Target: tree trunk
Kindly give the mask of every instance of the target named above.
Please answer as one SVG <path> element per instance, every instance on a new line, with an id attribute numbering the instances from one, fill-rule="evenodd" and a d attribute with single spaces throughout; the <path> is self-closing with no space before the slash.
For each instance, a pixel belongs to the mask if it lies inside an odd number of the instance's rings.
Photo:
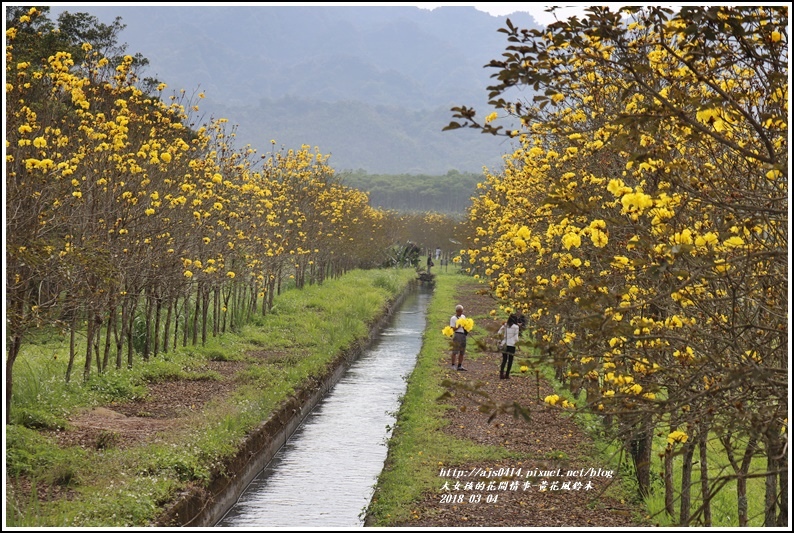
<path id="1" fill-rule="evenodd" d="M 96 331 L 96 326 L 93 314 L 89 309 L 88 315 L 86 337 L 86 343 L 85 362 L 83 376 L 83 382 L 87 382 L 90 376 L 91 365 L 95 331 Z"/>
<path id="2" fill-rule="evenodd" d="M 188 342 L 189 322 L 189 314 L 190 306 L 189 308 L 190 300 L 190 292 L 185 296 L 184 306 L 184 310 L 185 316 L 184 315 L 183 334 L 183 347 L 186 347 Z"/>
<path id="3" fill-rule="evenodd" d="M 109 365 L 109 361 L 111 346 L 111 337 L 113 333 L 114 325 L 116 318 L 116 308 L 115 303 L 110 305 L 106 330 L 105 342 L 103 358 L 103 368 L 107 369 Z"/>
<path id="4" fill-rule="evenodd" d="M 256 312 L 258 301 L 258 296 L 257 283 L 258 282 L 254 281 L 251 286 L 251 292 L 250 301 L 246 303 L 245 318 L 244 322 L 249 322 L 253 316 Z"/>
<path id="5" fill-rule="evenodd" d="M 100 315 L 96 315 L 96 319 L 94 339 L 93 343 L 94 355 L 95 361 L 96 359 L 97 371 L 98 373 L 102 373 L 104 369 L 100 355 L 100 349 L 99 345 L 100 341 L 103 321 Z"/>
<path id="6" fill-rule="evenodd" d="M 7 354 L 6 363 L 6 371 L 5 384 L 6 382 L 5 399 L 6 406 L 5 415 L 5 421 L 8 425 L 11 421 L 11 409 L 13 382 L 13 367 L 21 348 L 21 337 L 18 335 L 14 335 L 11 339 Z"/>
<path id="7" fill-rule="evenodd" d="M 121 328 L 120 332 L 118 323 L 114 321 L 114 336 L 116 347 L 116 369 L 122 369 L 123 353 L 124 326 L 125 327 L 129 304 L 127 299 L 127 301 L 122 302 L 121 316 L 120 320 L 121 324 Z"/>
<path id="8" fill-rule="evenodd" d="M 175 352 L 178 346 L 179 333 L 180 313 L 178 305 L 179 303 L 179 297 L 176 297 L 174 304 L 174 324 L 173 345 L 173 349 Z M 186 303 L 187 302 L 183 301 L 183 309 L 186 308 Z"/>
<path id="9" fill-rule="evenodd" d="M 231 286 L 223 296 L 223 307 L 227 310 L 223 313 L 222 324 L 222 328 L 221 330 L 222 334 L 225 334 L 227 326 L 227 320 L 229 316 L 232 311 L 229 307 L 229 302 L 233 293 L 236 283 L 232 282 Z"/>
<path id="10" fill-rule="evenodd" d="M 274 302 L 275 290 L 275 279 L 268 282 L 268 289 L 266 295 L 265 295 L 268 299 L 268 311 L 272 310 Z"/>
<path id="11" fill-rule="evenodd" d="M 201 292 L 202 300 L 202 346 L 206 345 L 207 338 L 208 316 L 209 305 L 210 287 L 204 286 Z"/>
<path id="12" fill-rule="evenodd" d="M 192 334 L 192 345 L 195 346 L 198 344 L 198 322 L 202 300 L 201 294 L 203 290 L 200 283 L 196 292 L 196 302 L 194 312 L 192 325 L 193 329 Z"/>
<path id="13" fill-rule="evenodd" d="M 779 491 L 780 497 L 778 505 L 779 509 L 776 526 L 779 527 L 788 527 L 788 469 L 787 442 L 782 442 L 781 438 L 779 450 L 780 452 L 780 457 L 778 461 L 778 466 L 780 470 L 779 477 Z"/>
<path id="14" fill-rule="evenodd" d="M 277 284 L 277 294 L 279 295 L 281 294 L 282 280 L 281 270 L 281 266 L 279 266 L 277 270 L 276 280 Z"/>
<path id="15" fill-rule="evenodd" d="M 127 318 L 127 322 L 125 326 L 127 346 L 127 368 L 133 368 L 134 346 L 134 323 L 137 310 L 137 305 L 139 296 L 137 292 L 136 292 L 134 297 L 131 299 L 129 312 Z"/>
<path id="16" fill-rule="evenodd" d="M 74 362 L 76 356 L 75 347 L 76 340 L 75 338 L 76 334 L 77 320 L 77 313 L 73 313 L 71 322 L 70 327 L 70 342 L 69 359 L 66 372 L 65 380 L 68 384 L 70 382 L 71 374 L 73 368 Z"/>
<path id="17" fill-rule="evenodd" d="M 692 466 L 695 445 L 690 441 L 684 444 L 681 486 L 679 525 L 683 527 L 688 526 L 690 518 L 691 504 Z"/>
<path id="18" fill-rule="evenodd" d="M 777 439 L 773 432 L 775 430 L 768 430 L 766 436 L 767 474 L 765 478 L 765 512 L 764 527 L 775 527 L 777 520 L 777 506 L 778 494 L 777 490 L 778 466 L 778 457 L 779 451 L 776 443 Z"/>
<path id="19" fill-rule="evenodd" d="M 737 511 L 739 527 L 747 527 L 748 523 L 747 482 L 747 475 L 753 455 L 754 457 L 757 441 L 757 436 L 751 435 L 744 452 L 741 464 L 737 463 L 731 441 L 731 433 L 720 438 L 726 453 L 727 457 L 732 466 L 737 477 Z"/>
<path id="20" fill-rule="evenodd" d="M 213 291 L 213 318 L 212 325 L 213 323 L 212 336 L 217 337 L 220 331 L 220 287 L 215 287 Z"/>
<path id="21" fill-rule="evenodd" d="M 639 425 L 635 425 L 632 429 L 629 444 L 629 451 L 633 461 L 640 494 L 644 498 L 649 496 L 650 492 L 650 483 L 651 461 L 653 429 L 645 421 Z"/>
<path id="22" fill-rule="evenodd" d="M 148 362 L 150 357 L 151 341 L 150 343 L 151 335 L 151 322 L 154 305 L 153 304 L 153 290 L 149 289 L 147 292 L 144 314 L 144 325 L 145 331 L 144 335 L 143 356 L 143 360 Z"/>
<path id="23" fill-rule="evenodd" d="M 703 521 L 704 527 L 712 527 L 712 519 L 710 502 L 711 498 L 710 484 L 710 479 L 708 470 L 707 449 L 707 443 L 708 427 L 700 433 L 698 441 L 699 451 L 701 486 L 701 494 Z"/>
<path id="24" fill-rule="evenodd" d="M 165 322 L 163 330 L 163 340 L 162 347 L 163 353 L 168 353 L 169 349 L 170 333 L 171 321 L 174 310 L 177 304 L 178 299 L 174 299 L 173 304 L 170 299 L 166 302 L 167 306 Z"/>
<path id="25" fill-rule="evenodd" d="M 160 324 L 162 309 L 162 298 L 158 290 L 155 299 L 155 313 L 153 333 L 153 357 L 156 358 L 158 354 L 159 348 L 159 342 Z"/>
<path id="26" fill-rule="evenodd" d="M 673 471 L 673 460 L 672 445 L 668 445 L 664 453 L 664 481 L 665 497 L 664 495 L 665 509 L 666 513 L 671 517 L 673 517 L 675 512 L 674 505 L 674 494 Z"/>
<path id="27" fill-rule="evenodd" d="M 232 331 L 238 331 L 238 322 L 244 311 L 242 307 L 245 301 L 245 292 L 248 284 L 244 282 L 239 285 L 241 286 L 235 288 L 232 304 L 234 312 L 230 317 Z"/>

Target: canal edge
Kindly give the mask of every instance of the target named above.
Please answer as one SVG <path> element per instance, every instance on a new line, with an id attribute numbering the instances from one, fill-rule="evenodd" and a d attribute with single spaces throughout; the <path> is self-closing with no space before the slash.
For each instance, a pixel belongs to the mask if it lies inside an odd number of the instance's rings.
<path id="1" fill-rule="evenodd" d="M 322 377 L 308 380 L 296 388 L 295 394 L 283 402 L 280 408 L 248 435 L 235 456 L 222 466 L 225 474 L 214 473 L 207 487 L 194 487 L 186 491 L 167 507 L 153 525 L 160 527 L 213 527 L 235 504 L 244 491 L 257 475 L 261 472 L 300 425 L 303 420 L 341 378 L 350 366 L 374 341 L 410 292 L 417 289 L 418 282 L 414 280 L 408 283 L 400 294 L 387 302 L 381 312 L 374 320 L 367 336 L 353 343 L 350 347 L 339 354 L 328 366 L 328 370 Z"/>

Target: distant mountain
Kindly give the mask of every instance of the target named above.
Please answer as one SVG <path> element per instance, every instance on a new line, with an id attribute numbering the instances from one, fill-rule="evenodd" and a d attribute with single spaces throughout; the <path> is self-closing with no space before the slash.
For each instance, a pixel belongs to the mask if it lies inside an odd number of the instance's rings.
<path id="1" fill-rule="evenodd" d="M 508 42 L 498 30 L 505 26 L 506 17 L 495 17 L 470 7 L 443 7 L 431 11 L 412 7 L 370 6 L 227 6 L 88 5 L 51 7 L 51 19 L 63 11 L 90 13 L 106 24 L 119 15 L 126 26 L 119 39 L 128 44 L 127 53 L 140 53 L 151 61 L 146 74 L 169 85 L 169 90 L 204 91 L 207 97 L 199 102 L 204 117 L 225 118 L 238 126 L 238 146 L 249 144 L 260 151 L 269 151 L 271 139 L 291 149 L 307 144 L 330 156 L 334 168 L 385 174 L 444 174 L 450 170 L 480 173 L 483 167 L 500 168 L 502 155 L 510 151 L 510 142 L 469 130 L 440 131 L 453 118 L 449 108 L 459 105 L 475 106 L 483 114 L 489 113 L 486 88 L 495 69 L 483 68 L 490 60 L 500 58 Z M 520 27 L 537 27 L 528 14 L 516 13 L 509 18 Z"/>

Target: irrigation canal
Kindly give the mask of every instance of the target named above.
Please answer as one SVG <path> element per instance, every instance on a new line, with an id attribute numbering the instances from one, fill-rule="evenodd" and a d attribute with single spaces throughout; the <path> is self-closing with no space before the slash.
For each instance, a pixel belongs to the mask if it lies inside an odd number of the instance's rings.
<path id="1" fill-rule="evenodd" d="M 425 328 L 427 307 L 432 294 L 432 287 L 421 284 L 406 296 L 400 307 L 369 348 L 353 363 L 340 380 L 317 405 L 273 458 L 248 486 L 233 507 L 217 522 L 216 527 L 253 528 L 288 527 L 363 527 L 364 512 L 369 503 L 387 454 L 387 443 L 401 396 L 406 390 L 406 378 L 414 368 Z"/>

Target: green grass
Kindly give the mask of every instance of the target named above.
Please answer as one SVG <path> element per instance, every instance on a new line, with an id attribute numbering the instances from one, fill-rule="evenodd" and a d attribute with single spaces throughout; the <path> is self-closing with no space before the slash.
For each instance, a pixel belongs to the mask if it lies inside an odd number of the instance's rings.
<path id="1" fill-rule="evenodd" d="M 678 526 L 681 479 L 682 456 L 676 454 L 673 459 L 673 474 L 675 515 L 671 517 L 665 512 L 664 499 L 664 489 L 661 479 L 663 468 L 662 459 L 657 455 L 663 452 L 666 445 L 666 437 L 659 437 L 658 433 L 667 433 L 657 431 L 652 458 L 655 462 L 652 468 L 656 481 L 653 486 L 651 496 L 645 500 L 649 513 L 653 518 L 654 522 L 661 526 Z M 739 525 L 738 520 L 736 481 L 731 479 L 711 500 L 712 527 L 735 527 Z M 747 479 L 748 517 L 748 526 L 762 527 L 764 522 L 764 508 L 765 478 L 759 477 Z M 709 467 L 709 477 L 713 484 L 717 477 L 735 474 L 717 437 L 711 436 L 707 444 L 707 459 Z M 699 464 L 701 457 L 697 448 L 693 457 L 692 489 L 691 494 L 691 513 L 695 512 L 702 503 L 700 480 L 701 476 Z M 751 462 L 749 474 L 766 472 L 766 458 L 756 456 Z M 744 447 L 739 447 L 740 453 L 744 451 Z"/>
<path id="2" fill-rule="evenodd" d="M 23 496 L 7 488 L 7 526 L 28 527 L 129 527 L 150 525 L 162 510 L 162 506 L 190 484 L 206 485 L 214 472 L 222 472 L 225 460 L 235 455 L 246 434 L 259 425 L 309 377 L 321 377 L 343 351 L 368 335 L 371 326 L 382 312 L 386 301 L 397 296 L 416 275 L 412 269 L 353 271 L 342 277 L 300 289 L 286 291 L 276 297 L 273 312 L 240 329 L 239 333 L 210 338 L 205 346 L 188 346 L 143 362 L 138 355 L 132 369 L 108 370 L 82 383 L 82 377 L 67 384 L 64 379 L 69 343 L 54 335 L 39 335 L 41 341 L 24 347 L 14 371 L 13 423 L 7 425 L 6 468 L 10 479 L 24 478 L 35 482 L 32 494 Z M 208 360 L 236 360 L 250 363 L 239 379 L 239 388 L 226 400 L 207 404 L 191 421 L 189 433 L 163 435 L 162 442 L 119 449 L 114 445 L 121 436 L 106 432 L 99 434 L 95 449 L 61 448 L 43 430 L 67 427 L 69 415 L 80 409 L 123 402 L 146 396 L 148 384 L 174 379 L 219 380 L 219 376 L 204 367 Z M 263 363 L 245 355 L 250 350 L 274 350 L 285 355 Z M 50 499 L 42 492 L 56 486 L 70 493 L 70 499 Z M 74 367 L 82 369 L 82 363 L 77 360 Z"/>

